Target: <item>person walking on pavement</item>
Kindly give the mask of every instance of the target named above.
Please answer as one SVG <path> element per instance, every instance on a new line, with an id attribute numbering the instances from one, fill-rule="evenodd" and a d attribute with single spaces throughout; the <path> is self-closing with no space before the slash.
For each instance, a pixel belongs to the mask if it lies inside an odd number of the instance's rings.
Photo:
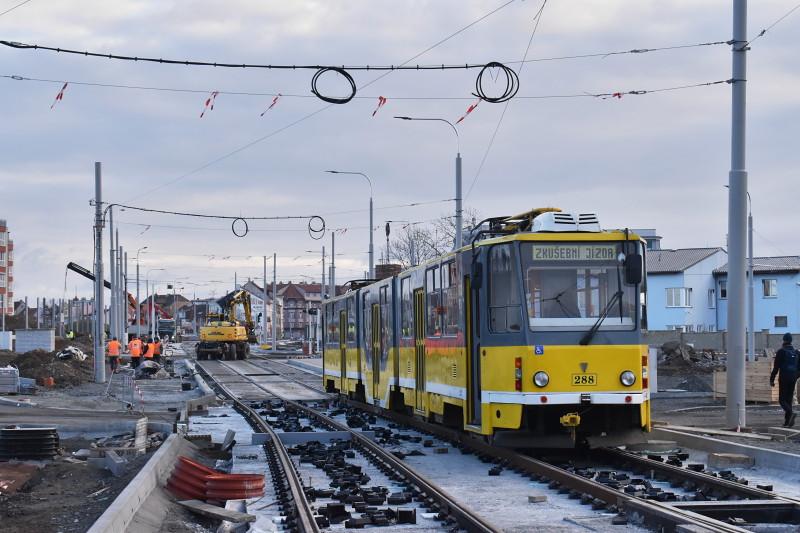
<path id="1" fill-rule="evenodd" d="M 107 354 L 112 375 L 114 372 L 115 374 L 118 367 L 120 353 L 121 349 L 121 345 L 116 336 L 113 339 L 108 342 L 107 347 Z"/>
<path id="2" fill-rule="evenodd" d="M 795 392 L 795 387 L 798 377 L 798 359 L 800 359 L 800 354 L 792 345 L 792 335 L 786 332 L 783 337 L 783 344 L 776 354 L 774 365 L 770 378 L 770 385 L 774 388 L 776 375 L 779 375 L 779 403 L 785 413 L 785 420 L 784 427 L 793 427 L 795 422 L 796 415 L 792 409 Z"/>
<path id="3" fill-rule="evenodd" d="M 128 349 L 131 357 L 131 368 L 137 368 L 139 365 L 142 353 L 142 341 L 139 339 L 138 335 L 134 335 L 128 345 Z"/>

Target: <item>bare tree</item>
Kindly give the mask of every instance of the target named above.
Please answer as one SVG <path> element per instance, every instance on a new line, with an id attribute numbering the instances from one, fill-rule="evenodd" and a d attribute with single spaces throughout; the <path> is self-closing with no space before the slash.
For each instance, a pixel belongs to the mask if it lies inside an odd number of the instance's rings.
<path id="1" fill-rule="evenodd" d="M 455 237 L 455 217 L 450 215 L 445 215 L 430 223 L 412 223 L 405 226 L 390 239 L 390 262 L 399 263 L 404 268 L 417 265 L 427 260 L 444 254 L 453 249 Z M 464 213 L 465 220 L 469 221 L 467 228 L 471 227 L 473 221 L 477 219 L 477 211 L 473 209 L 467 209 Z M 386 257 L 386 249 L 384 245 L 382 255 Z"/>

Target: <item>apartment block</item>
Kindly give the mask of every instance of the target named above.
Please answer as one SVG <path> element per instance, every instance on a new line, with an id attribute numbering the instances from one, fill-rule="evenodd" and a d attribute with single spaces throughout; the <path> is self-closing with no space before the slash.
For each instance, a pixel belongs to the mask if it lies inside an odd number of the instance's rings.
<path id="1" fill-rule="evenodd" d="M 13 314 L 13 242 L 10 238 L 10 234 L 6 219 L 0 219 L 0 312 L 4 313 L 7 315 Z"/>

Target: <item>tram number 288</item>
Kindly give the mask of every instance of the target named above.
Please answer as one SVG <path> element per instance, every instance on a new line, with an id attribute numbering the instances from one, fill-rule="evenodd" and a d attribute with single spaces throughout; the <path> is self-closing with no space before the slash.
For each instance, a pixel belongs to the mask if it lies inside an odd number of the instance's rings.
<path id="1" fill-rule="evenodd" d="M 572 386 L 593 386 L 597 384 L 597 374 L 572 374 Z"/>

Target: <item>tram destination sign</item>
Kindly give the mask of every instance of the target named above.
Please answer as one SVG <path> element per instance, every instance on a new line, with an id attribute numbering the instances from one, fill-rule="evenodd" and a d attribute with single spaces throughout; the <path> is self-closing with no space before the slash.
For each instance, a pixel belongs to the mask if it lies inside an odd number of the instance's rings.
<path id="1" fill-rule="evenodd" d="M 612 261 L 616 259 L 618 253 L 617 246 L 613 244 L 533 244 L 532 248 L 533 252 L 533 259 L 537 261 Z"/>

